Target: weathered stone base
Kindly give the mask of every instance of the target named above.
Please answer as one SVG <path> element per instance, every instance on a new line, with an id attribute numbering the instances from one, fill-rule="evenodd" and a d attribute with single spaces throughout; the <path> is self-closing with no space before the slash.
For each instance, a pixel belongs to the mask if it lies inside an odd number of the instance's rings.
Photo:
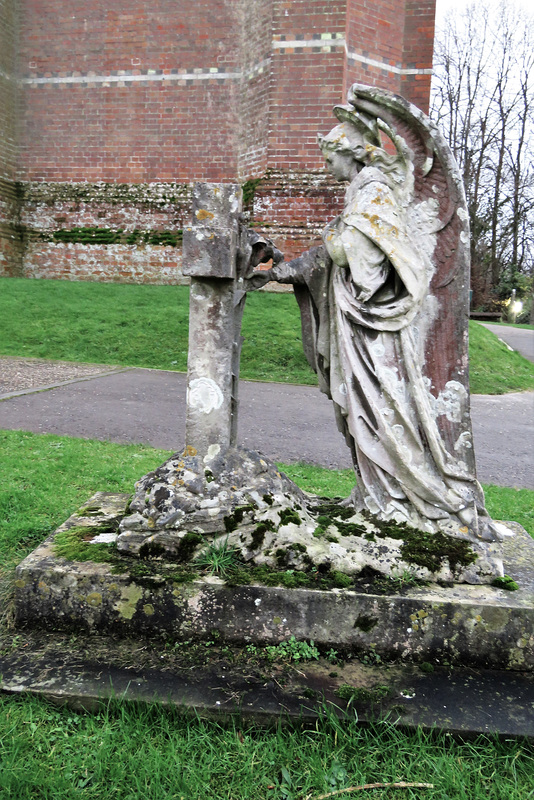
<path id="1" fill-rule="evenodd" d="M 144 557 L 164 555 L 184 562 L 184 552 L 189 550 L 189 558 L 196 556 L 209 544 L 232 547 L 246 563 L 300 570 L 336 571 L 353 576 L 365 569 L 372 569 L 390 578 L 408 575 L 414 579 L 459 583 L 484 584 L 504 575 L 500 543 L 492 544 L 467 538 L 467 528 L 460 529 L 461 523 L 447 523 L 447 531 L 441 531 L 420 517 L 421 530 L 413 526 L 402 516 L 394 514 L 386 520 L 355 509 L 351 502 L 319 498 L 305 493 L 264 456 L 241 447 L 231 447 L 221 452 L 214 452 L 201 459 L 192 447 L 175 454 L 157 469 L 139 480 L 127 514 L 120 522 L 117 548 L 122 553 Z"/>
<path id="2" fill-rule="evenodd" d="M 176 562 L 158 561 L 156 571 L 143 573 L 141 560 L 117 555 L 111 563 L 77 562 L 56 556 L 53 539 L 70 528 L 67 523 L 19 565 L 16 578 L 16 623 L 124 635 L 161 635 L 178 639 L 209 636 L 213 630 L 231 642 L 278 642 L 293 636 L 300 640 L 313 639 L 318 645 L 354 652 L 374 653 L 382 659 L 397 658 L 495 668 L 534 670 L 534 542 L 521 527 L 511 523 L 514 534 L 503 543 L 505 570 L 519 585 L 519 591 L 510 592 L 493 586 L 439 585 L 406 588 L 394 595 L 361 593 L 348 588 L 325 591 L 258 585 L 228 586 L 220 578 L 208 577 L 181 584 Z M 105 548 L 114 532 L 95 534 L 95 528 L 112 530 L 126 507 L 127 495 L 106 496 L 106 515 L 90 504 L 83 511 L 85 517 L 75 516 L 69 519 L 71 533 L 74 525 L 87 528 L 87 539 Z"/>

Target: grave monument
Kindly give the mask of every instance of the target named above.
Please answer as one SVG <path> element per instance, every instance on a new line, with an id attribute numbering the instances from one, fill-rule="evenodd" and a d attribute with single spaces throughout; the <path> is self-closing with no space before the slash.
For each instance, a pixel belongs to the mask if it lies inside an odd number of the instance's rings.
<path id="1" fill-rule="evenodd" d="M 17 567 L 16 622 L 116 633 L 129 636 L 203 637 L 215 631 L 233 643 L 280 641 L 290 636 L 356 652 L 370 649 L 381 657 L 429 659 L 496 668 L 532 669 L 534 662 L 534 594 L 532 541 L 523 530 L 491 521 L 476 477 L 469 410 L 467 346 L 469 235 L 462 180 L 446 142 L 428 117 L 399 96 L 356 84 L 349 90 L 348 103 L 334 109 L 339 124 L 318 141 L 332 175 L 347 183 L 345 208 L 324 230 L 323 245 L 286 264 L 273 244 L 247 228 L 241 213 L 241 189 L 235 184 L 199 184 L 195 187 L 192 225 L 184 233 L 184 260 L 191 284 L 186 440 L 184 449 L 137 482 L 133 497 L 99 492 Z M 247 294 L 271 280 L 293 283 L 301 311 L 304 349 L 324 391 L 332 399 L 338 426 L 352 452 L 357 484 L 349 498 L 319 498 L 305 493 L 264 456 L 238 445 L 238 395 L 241 321 Z M 201 571 L 199 561 L 209 549 L 231 552 L 239 568 L 230 578 Z M 86 561 L 63 558 L 57 544 L 66 540 L 83 544 Z M 520 586 L 514 597 L 503 589 L 503 561 Z M 95 564 L 89 554 L 94 543 L 110 549 Z"/>
<path id="2" fill-rule="evenodd" d="M 240 194 L 238 186 L 197 184 L 194 193 L 193 223 L 184 236 L 184 269 L 191 277 L 186 449 L 139 482 L 130 508 L 133 513 L 122 521 L 117 545 L 120 552 L 177 554 L 195 533 L 201 550 L 204 536 L 224 537 L 249 561 L 276 566 L 276 558 L 294 569 L 333 568 L 352 575 L 369 566 L 390 576 L 408 569 L 419 577 L 481 583 L 503 574 L 496 543 L 503 534 L 486 513 L 482 490 L 476 479 L 468 401 L 466 288 L 468 284 L 469 231 L 461 178 L 449 148 L 433 124 L 419 111 L 398 96 L 355 85 L 349 91 L 348 104 L 334 108 L 340 123 L 318 140 L 328 167 L 337 180 L 348 182 L 344 212 L 325 227 L 323 245 L 286 264 L 270 243 L 245 230 L 240 218 Z M 238 390 L 241 318 L 247 292 L 272 279 L 294 284 L 302 313 L 304 349 L 322 389 L 332 399 L 339 428 L 351 450 L 358 481 L 351 497 L 327 513 L 262 457 L 237 447 Z M 426 553 L 411 563 L 407 552 L 430 547 L 438 558 L 429 571 Z M 275 256 L 271 270 L 254 273 L 254 267 Z M 419 541 L 408 548 L 406 538 Z"/>

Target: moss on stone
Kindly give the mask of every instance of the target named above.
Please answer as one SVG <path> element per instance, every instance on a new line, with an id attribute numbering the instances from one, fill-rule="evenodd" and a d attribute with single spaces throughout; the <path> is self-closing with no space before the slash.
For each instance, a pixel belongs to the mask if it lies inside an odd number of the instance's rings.
<path id="1" fill-rule="evenodd" d="M 367 532 L 365 526 L 355 523 L 349 523 L 336 520 L 333 523 L 336 527 L 339 532 L 342 536 L 359 536 L 357 537 L 365 536 Z"/>
<path id="2" fill-rule="evenodd" d="M 147 541 L 142 544 L 139 550 L 139 556 L 141 559 L 145 559 L 162 557 L 165 553 L 165 549 L 160 543 L 152 541 Z"/>
<path id="3" fill-rule="evenodd" d="M 335 520 L 345 520 L 351 518 L 356 513 L 354 507 L 340 505 L 340 502 L 330 501 L 315 506 L 312 510 L 319 515 L 319 521 L 323 516 L 325 522 L 321 524 L 326 524 L 326 519 L 331 523 Z"/>
<path id="4" fill-rule="evenodd" d="M 260 549 L 262 547 L 267 531 L 271 531 L 275 530 L 275 524 L 270 520 L 265 520 L 258 524 L 252 534 L 251 543 L 251 549 L 256 550 Z"/>
<path id="5" fill-rule="evenodd" d="M 365 633 L 370 632 L 378 623 L 378 618 L 363 614 L 362 614 L 359 615 L 354 624 L 354 628 L 360 630 Z"/>
<path id="6" fill-rule="evenodd" d="M 355 687 L 347 684 L 343 684 L 335 690 L 335 694 L 342 699 L 353 702 L 374 703 L 378 702 L 392 696 L 393 690 L 389 687 L 385 685 L 378 685 L 370 689 L 363 687 Z"/>
<path id="7" fill-rule="evenodd" d="M 88 245 L 105 245 L 116 244 L 139 245 L 166 246 L 177 247 L 182 243 L 183 234 L 181 230 L 172 231 L 148 230 L 140 230 L 136 229 L 130 232 L 126 232 L 121 229 L 116 229 L 93 227 L 76 227 L 67 229 L 60 229 L 50 233 L 46 232 L 40 233 L 40 238 L 54 243 L 74 243 Z"/>
<path id="8" fill-rule="evenodd" d="M 434 666 L 429 662 L 422 662 L 419 666 L 419 668 L 422 672 L 426 674 L 430 674 L 434 672 Z"/>
<path id="9" fill-rule="evenodd" d="M 191 559 L 197 546 L 205 541 L 204 537 L 200 534 L 189 532 L 179 542 L 175 555 L 172 560 L 181 561 L 187 561 Z"/>
<path id="10" fill-rule="evenodd" d="M 121 570 L 117 564 L 112 571 L 116 574 L 124 571 L 124 566 L 127 566 L 127 573 L 132 581 L 140 585 L 149 588 L 155 588 L 165 583 L 182 584 L 190 583 L 199 577 L 198 572 L 188 567 L 178 567 L 174 565 L 163 565 L 159 562 L 129 560 L 128 565 L 121 565 Z"/>
<path id="11" fill-rule="evenodd" d="M 400 549 L 403 560 L 410 564 L 414 564 L 426 568 L 431 572 L 439 572 L 447 559 L 453 572 L 459 567 L 466 567 L 475 562 L 477 555 L 467 541 L 448 536 L 440 532 L 430 533 L 423 532 L 408 528 L 403 533 L 403 543 Z"/>
<path id="12" fill-rule="evenodd" d="M 56 556 L 71 561 L 92 561 L 97 563 L 114 562 L 117 557 L 117 551 L 115 543 L 106 544 L 102 543 L 92 544 L 90 540 L 102 533 L 114 532 L 113 528 L 102 526 L 73 526 L 68 529 L 59 531 L 55 535 L 52 546 Z"/>
<path id="13" fill-rule="evenodd" d="M 277 548 L 275 551 L 274 556 L 279 567 L 285 567 L 289 564 L 290 554 L 286 548 Z"/>
<path id="14" fill-rule="evenodd" d="M 239 506 L 234 509 L 233 513 L 224 517 L 223 520 L 226 532 L 230 533 L 236 529 L 237 527 L 243 520 L 245 513 L 256 510 L 254 504 L 246 504 L 248 505 Z"/>
<path id="15" fill-rule="evenodd" d="M 261 181 L 261 178 L 247 180 L 242 186 L 243 206 L 245 210 L 252 212 L 255 193 L 258 185 Z"/>
<path id="16" fill-rule="evenodd" d="M 280 525 L 286 525 L 292 523 L 300 525 L 302 520 L 300 516 L 296 510 L 290 508 L 286 508 L 281 510 L 280 515 Z"/>
<path id="17" fill-rule="evenodd" d="M 156 541 L 148 541 L 141 545 L 139 552 L 139 557 L 144 560 L 157 558 L 172 562 L 185 562 L 191 559 L 197 546 L 206 540 L 200 534 L 189 532 L 184 535 L 178 542 L 175 552 L 171 553 L 161 544 Z"/>
<path id="18" fill-rule="evenodd" d="M 189 208 L 191 200 L 191 185 L 186 183 L 153 183 L 145 184 L 106 182 L 91 183 L 87 182 L 36 182 L 22 182 L 17 185 L 21 201 L 29 205 L 36 204 L 44 204 L 51 207 L 56 204 L 71 203 L 75 206 L 81 203 L 119 205 L 140 205 L 147 208 L 160 209 L 170 206 Z"/>
<path id="19" fill-rule="evenodd" d="M 492 585 L 499 588 L 509 591 L 515 591 L 519 589 L 519 585 L 508 575 L 505 575 L 501 577 L 497 577 L 492 581 Z"/>
<path id="20" fill-rule="evenodd" d="M 330 578 L 334 587 L 337 588 L 348 588 L 353 585 L 354 582 L 351 576 L 333 569 L 330 574 Z"/>
<path id="21" fill-rule="evenodd" d="M 90 506 L 86 506 L 82 507 L 76 512 L 79 517 L 92 516 L 96 516 L 102 513 L 102 507 L 99 505 L 94 505 Z"/>
<path id="22" fill-rule="evenodd" d="M 283 586 L 288 589 L 299 588 L 317 589 L 327 591 L 333 588 L 347 588 L 354 583 L 351 577 L 336 571 L 327 571 L 322 574 L 317 571 L 303 571 L 294 569 L 272 568 L 266 565 L 257 566 L 246 564 L 242 564 L 233 569 L 226 579 L 227 584 L 231 586 L 248 585 L 252 583 L 256 583 L 268 586 Z"/>

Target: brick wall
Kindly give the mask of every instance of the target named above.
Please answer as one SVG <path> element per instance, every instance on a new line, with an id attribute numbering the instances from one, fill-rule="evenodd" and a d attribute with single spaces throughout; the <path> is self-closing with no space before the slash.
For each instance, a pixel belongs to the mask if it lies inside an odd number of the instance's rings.
<path id="1" fill-rule="evenodd" d="M 431 74 L 428 68 L 432 63 L 435 25 L 435 0 L 406 0 L 403 60 L 405 72 L 402 77 L 399 92 L 428 114 L 430 91 Z"/>
<path id="2" fill-rule="evenodd" d="M 18 135 L 14 111 L 1 120 L 4 137 L 0 157 L 0 170 L 9 189 L 0 198 L 0 214 L 11 215 L 12 253 L 0 261 L 0 275 L 22 260 L 25 275 L 113 280 L 179 281 L 179 234 L 189 214 L 189 186 L 193 180 L 242 182 L 263 177 L 255 189 L 253 219 L 293 255 L 317 240 L 324 223 L 340 206 L 342 189 L 325 175 L 315 133 L 328 131 L 333 124 L 332 105 L 343 100 L 348 85 L 357 80 L 401 91 L 420 105 L 427 104 L 432 50 L 434 0 L 377 0 L 370 9 L 367 0 L 163 0 L 114 0 L 113 4 L 99 0 L 0 0 L 2 26 L 8 47 L 1 48 L 6 74 L 18 72 L 18 84 L 11 79 L 0 84 L 12 110 L 18 97 Z M 20 37 L 16 46 L 14 8 L 20 11 Z M 174 237 L 173 244 L 158 243 L 158 236 Z"/>
<path id="3" fill-rule="evenodd" d="M 21 270 L 20 236 L 18 230 L 18 209 L 17 194 L 15 182 L 17 163 L 17 94 L 15 67 L 15 56 L 18 31 L 16 9 L 16 0 L 0 0 L 0 275 L 12 275 L 19 274 Z"/>
<path id="4" fill-rule="evenodd" d="M 193 4 L 169 0 L 147 3 L 142 0 L 90 0 L 85 3 L 62 0 L 22 0 L 21 74 L 24 79 L 20 179 L 24 181 L 106 181 L 150 183 L 154 181 L 232 180 L 237 170 L 236 133 L 238 123 L 239 71 L 239 38 L 231 3 L 212 0 L 198 0 Z"/>
<path id="5" fill-rule="evenodd" d="M 72 183 L 34 182 L 21 184 L 21 206 L 20 223 L 23 231 L 22 244 L 25 276 L 36 278 L 43 277 L 60 279 L 165 283 L 182 283 L 181 266 L 181 237 L 183 226 L 190 220 L 190 186 L 180 183 L 129 184 L 121 183 Z"/>

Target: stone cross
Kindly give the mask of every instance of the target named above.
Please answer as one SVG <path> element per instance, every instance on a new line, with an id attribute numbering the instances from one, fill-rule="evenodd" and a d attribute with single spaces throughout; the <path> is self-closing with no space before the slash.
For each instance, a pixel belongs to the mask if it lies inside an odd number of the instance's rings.
<path id="1" fill-rule="evenodd" d="M 183 256 L 183 274 L 191 277 L 190 298 L 186 446 L 191 452 L 195 450 L 206 462 L 236 443 L 237 427 L 237 392 L 241 343 L 240 331 L 245 292 L 239 289 L 239 273 L 240 239 L 243 235 L 240 220 L 242 205 L 242 193 L 239 185 L 197 183 L 193 189 L 193 223 L 184 231 Z"/>

